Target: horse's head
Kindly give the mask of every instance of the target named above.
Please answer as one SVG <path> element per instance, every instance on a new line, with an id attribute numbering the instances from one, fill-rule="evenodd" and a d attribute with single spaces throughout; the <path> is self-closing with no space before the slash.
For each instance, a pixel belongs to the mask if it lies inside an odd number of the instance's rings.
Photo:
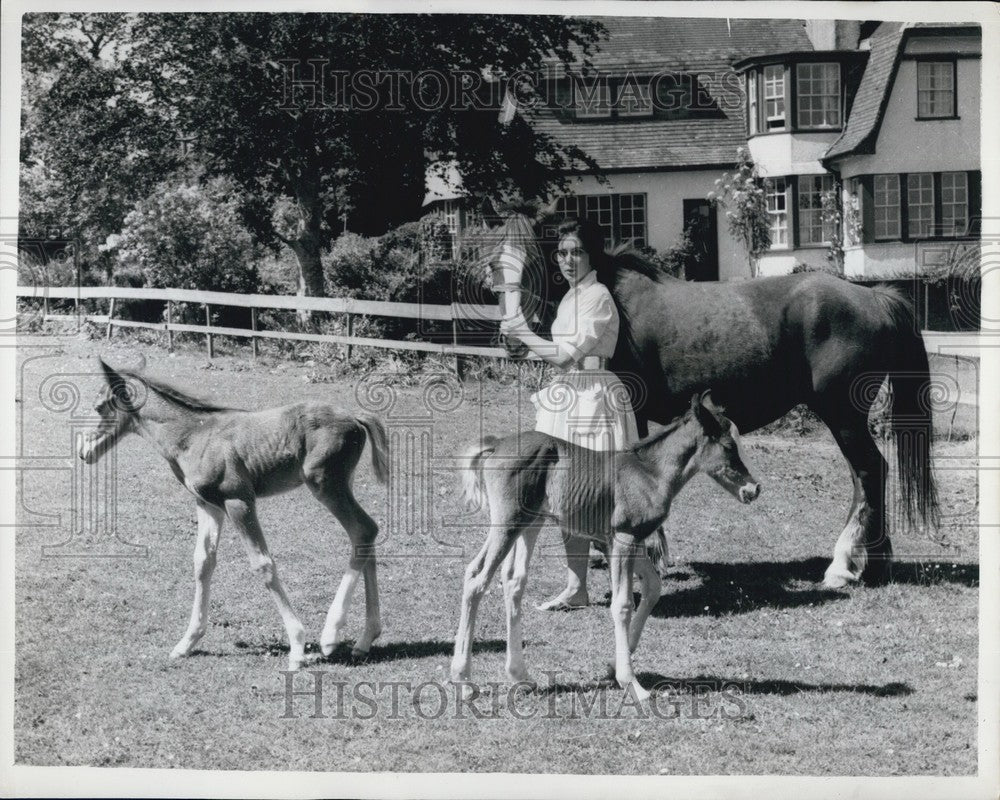
<path id="1" fill-rule="evenodd" d="M 145 394 L 145 386 L 133 375 L 124 375 L 116 371 L 99 359 L 105 378 L 105 384 L 100 392 L 94 409 L 99 417 L 96 430 L 80 438 L 78 446 L 78 455 L 87 464 L 95 463 L 116 444 L 122 436 L 134 430 L 136 415 L 141 404 L 139 398 Z"/>
<path id="2" fill-rule="evenodd" d="M 489 271 L 488 281 L 493 291 L 499 295 L 499 302 L 502 319 L 510 319 L 519 309 L 535 330 L 546 317 L 550 283 L 548 279 L 548 263 L 539 244 L 532 221 L 523 213 L 510 213 L 505 221 L 495 232 L 496 242 L 489 255 L 487 267 Z M 504 345 L 512 358 L 523 358 L 527 353 L 527 348 L 513 337 L 504 337 Z"/>
<path id="3" fill-rule="evenodd" d="M 742 503 L 750 503 L 759 495 L 760 485 L 747 469 L 742 459 L 739 446 L 739 434 L 735 425 L 712 403 L 709 391 L 694 394 L 691 401 L 691 420 L 698 429 L 692 467 L 707 474 Z"/>

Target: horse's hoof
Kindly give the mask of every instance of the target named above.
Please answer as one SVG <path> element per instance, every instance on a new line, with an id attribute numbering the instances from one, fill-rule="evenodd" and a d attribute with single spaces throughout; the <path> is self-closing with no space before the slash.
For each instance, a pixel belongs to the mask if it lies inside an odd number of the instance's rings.
<path id="1" fill-rule="evenodd" d="M 829 570 L 825 574 L 822 583 L 822 587 L 826 589 L 842 589 L 847 587 L 852 584 L 857 582 L 857 578 L 853 574 Z"/>
<path id="2" fill-rule="evenodd" d="M 356 663 L 363 663 L 367 661 L 369 656 L 369 650 L 363 650 L 356 647 L 351 650 L 351 660 Z"/>
<path id="3" fill-rule="evenodd" d="M 451 681 L 456 685 L 456 689 L 461 699 L 467 702 L 472 700 L 479 695 L 478 687 L 474 684 L 468 681 Z"/>
<path id="4" fill-rule="evenodd" d="M 334 651 L 336 647 L 336 642 L 320 642 L 320 651 L 324 657 L 330 657 Z"/>
<path id="5" fill-rule="evenodd" d="M 288 671 L 294 672 L 300 670 L 303 666 L 305 660 L 304 655 L 297 657 L 289 657 L 288 664 Z"/>
<path id="6" fill-rule="evenodd" d="M 192 646 L 185 643 L 178 643 L 170 653 L 170 659 L 174 660 L 187 657 L 190 653 Z"/>

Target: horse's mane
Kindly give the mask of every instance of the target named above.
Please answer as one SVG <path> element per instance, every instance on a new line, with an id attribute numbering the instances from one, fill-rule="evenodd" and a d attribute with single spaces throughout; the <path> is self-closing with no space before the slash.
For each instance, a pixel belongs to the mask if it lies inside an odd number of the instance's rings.
<path id="1" fill-rule="evenodd" d="M 616 246 L 607 256 L 609 277 L 613 280 L 623 272 L 632 272 L 640 274 L 656 282 L 661 282 L 672 277 L 658 267 L 636 248 L 632 244 L 627 243 Z"/>
<path id="2" fill-rule="evenodd" d="M 122 375 L 136 379 L 165 399 L 173 403 L 194 411 L 222 411 L 241 410 L 232 407 L 220 405 L 191 395 L 183 391 L 161 379 L 157 379 L 136 370 L 121 369 L 117 371 Z"/>
<path id="3" fill-rule="evenodd" d="M 688 410 L 673 419 L 659 430 L 626 447 L 626 451 L 636 453 L 642 451 L 655 444 L 674 433 L 689 416 L 691 412 Z"/>

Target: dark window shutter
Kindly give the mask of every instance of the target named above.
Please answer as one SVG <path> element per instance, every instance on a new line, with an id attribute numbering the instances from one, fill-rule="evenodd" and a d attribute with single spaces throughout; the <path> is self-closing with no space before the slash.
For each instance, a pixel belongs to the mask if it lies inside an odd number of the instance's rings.
<path id="1" fill-rule="evenodd" d="M 981 236 L 982 208 L 982 197 L 981 172 L 977 170 L 967 172 L 968 188 L 968 213 L 969 225 L 968 234 L 977 237 Z"/>

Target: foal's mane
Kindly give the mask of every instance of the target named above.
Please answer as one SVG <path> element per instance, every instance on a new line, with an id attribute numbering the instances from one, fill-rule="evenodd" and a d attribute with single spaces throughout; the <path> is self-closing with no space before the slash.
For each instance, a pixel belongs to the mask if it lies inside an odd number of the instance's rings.
<path id="1" fill-rule="evenodd" d="M 191 395 L 183 391 L 161 379 L 153 378 L 139 371 L 122 369 L 118 373 L 140 381 L 164 399 L 192 411 L 222 411 L 241 410 L 228 406 L 220 405 Z"/>
<path id="2" fill-rule="evenodd" d="M 626 447 L 626 451 L 636 453 L 640 453 L 676 432 L 689 416 L 691 411 L 685 411 L 685 413 L 678 416 L 669 422 L 659 430 Z"/>

